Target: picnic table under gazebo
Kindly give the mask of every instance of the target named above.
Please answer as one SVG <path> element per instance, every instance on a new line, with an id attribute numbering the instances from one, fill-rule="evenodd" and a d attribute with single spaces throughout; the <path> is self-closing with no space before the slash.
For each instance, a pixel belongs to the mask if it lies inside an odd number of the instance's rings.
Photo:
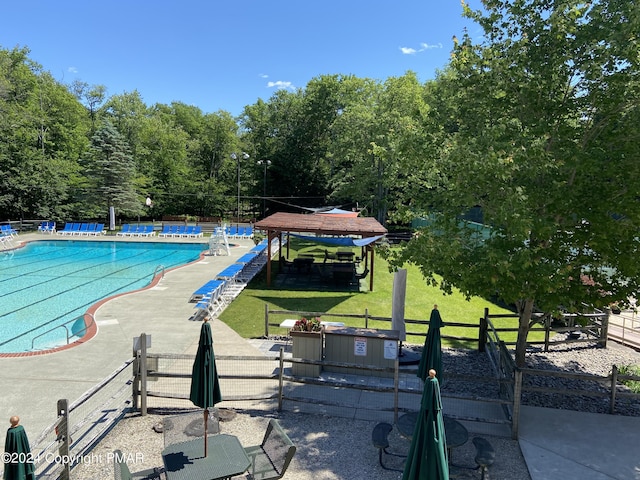
<path id="1" fill-rule="evenodd" d="M 369 289 L 373 291 L 374 265 L 374 253 L 373 244 L 387 233 L 387 229 L 380 224 L 377 220 L 371 217 L 336 216 L 316 214 L 301 214 L 278 212 L 254 224 L 254 229 L 266 232 L 269 246 L 276 237 L 283 245 L 283 235 L 288 235 L 294 232 L 298 234 L 308 234 L 303 238 L 323 244 L 329 241 L 340 241 L 346 245 L 363 247 L 370 272 L 369 281 Z M 267 280 L 267 287 L 271 286 L 272 260 L 268 257 L 266 266 Z M 279 260 L 282 260 L 282 248 L 279 248 Z M 287 257 L 288 255 L 288 241 L 287 243 Z"/>

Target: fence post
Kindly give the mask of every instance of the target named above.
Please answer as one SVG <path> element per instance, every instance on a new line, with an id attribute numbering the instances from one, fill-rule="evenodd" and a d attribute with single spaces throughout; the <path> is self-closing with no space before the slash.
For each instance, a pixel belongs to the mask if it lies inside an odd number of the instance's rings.
<path id="1" fill-rule="evenodd" d="M 68 399 L 59 399 L 57 403 L 57 414 L 60 419 L 57 428 L 56 427 L 57 438 L 60 442 L 58 452 L 61 458 L 62 466 L 62 470 L 59 479 L 62 480 L 70 480 L 70 470 L 69 437 L 68 433 L 69 427 L 69 420 Z"/>
<path id="2" fill-rule="evenodd" d="M 544 349 L 545 353 L 549 351 L 550 334 L 551 326 L 551 315 L 547 315 L 545 319 L 545 324 L 544 322 L 545 328 Z"/>
<path id="3" fill-rule="evenodd" d="M 599 341 L 600 347 L 605 348 L 607 347 L 608 333 L 608 329 L 611 310 L 607 309 L 605 315 L 601 317 L 601 328 L 600 343 Z M 625 332 L 624 323 L 623 324 L 623 336 Z M 623 342 L 624 345 L 624 339 Z"/>
<path id="4" fill-rule="evenodd" d="M 478 352 L 485 352 L 486 337 L 488 330 L 488 323 L 489 309 L 485 306 L 484 312 L 484 316 L 480 318 L 480 321 L 478 337 Z"/>
<path id="5" fill-rule="evenodd" d="M 514 370 L 513 382 L 514 380 L 513 397 L 512 427 L 512 439 L 518 439 L 519 419 L 520 409 L 521 405 L 522 383 L 523 376 L 522 371 L 519 367 Z"/>
<path id="6" fill-rule="evenodd" d="M 269 308 L 267 303 L 265 303 L 264 307 L 265 331 L 264 329 L 265 334 L 265 338 L 266 336 L 268 339 L 269 333 Z"/>
<path id="7" fill-rule="evenodd" d="M 615 406 L 617 389 L 618 373 L 618 369 L 616 365 L 612 365 L 611 384 L 611 391 L 610 410 L 610 414 L 615 414 Z"/>
<path id="8" fill-rule="evenodd" d="M 132 363 L 133 373 L 132 396 L 132 407 L 137 410 L 138 405 L 140 382 L 140 361 L 138 353 L 134 348 L 133 353 L 133 357 L 134 359 Z"/>
<path id="9" fill-rule="evenodd" d="M 141 415 L 146 417 L 147 413 L 147 349 L 146 334 L 141 332 L 140 339 L 140 380 L 141 386 L 140 390 L 141 394 Z"/>
<path id="10" fill-rule="evenodd" d="M 398 419 L 399 401 L 399 356 L 400 355 L 396 354 L 396 358 L 394 364 L 394 424 L 397 424 Z M 396 348 L 396 353 L 398 350 Z"/>
<path id="11" fill-rule="evenodd" d="M 278 412 L 282 411 L 283 395 L 283 386 L 284 364 L 284 348 L 280 346 L 279 359 L 279 376 L 278 399 Z"/>
<path id="12" fill-rule="evenodd" d="M 365 327 L 363 328 L 369 328 L 368 325 L 368 321 L 369 317 L 368 308 L 366 308 L 365 311 Z"/>

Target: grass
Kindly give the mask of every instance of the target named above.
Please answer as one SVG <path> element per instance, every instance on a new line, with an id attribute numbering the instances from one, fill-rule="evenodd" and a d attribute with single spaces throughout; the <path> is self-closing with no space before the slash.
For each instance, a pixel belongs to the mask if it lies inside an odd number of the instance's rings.
<path id="1" fill-rule="evenodd" d="M 640 366 L 636 365 L 624 365 L 619 367 L 618 373 L 621 375 L 636 376 L 640 377 Z M 621 382 L 630 389 L 634 393 L 640 393 L 640 381 L 630 380 L 626 380 Z"/>
<path id="2" fill-rule="evenodd" d="M 264 336 L 264 312 L 266 303 L 269 309 L 316 312 L 355 314 L 364 314 L 366 309 L 372 316 L 391 317 L 393 273 L 389 272 L 388 262 L 376 255 L 375 264 L 374 291 L 368 291 L 368 280 L 362 280 L 367 289 L 360 292 L 314 291 L 306 290 L 283 290 L 272 287 L 267 289 L 265 272 L 257 276 L 220 316 L 221 320 L 246 339 Z M 438 288 L 427 286 L 418 268 L 414 266 L 407 266 L 407 282 L 405 306 L 405 319 L 428 320 L 433 306 L 437 304 L 445 326 L 442 330 L 443 335 L 476 338 L 477 330 L 461 327 L 446 327 L 447 322 L 464 323 L 477 326 L 486 306 L 492 314 L 512 313 L 507 310 L 487 300 L 477 297 L 466 300 L 462 294 L 445 295 Z M 317 245 L 292 238 L 290 249 L 290 258 L 294 258 L 298 253 L 325 251 Z M 494 323 L 496 327 L 517 327 L 517 318 L 497 319 Z M 421 344 L 425 341 L 423 336 L 407 335 L 407 343 Z M 370 322 L 370 328 L 390 329 L 389 322 Z M 348 319 L 344 322 L 350 326 L 364 327 L 362 319 Z M 515 341 L 515 333 L 505 332 L 499 336 L 505 341 Z M 426 327 L 418 325 L 407 325 L 407 331 L 426 331 Z M 445 340 L 442 344 L 452 346 L 470 346 L 450 343 Z M 276 329 L 276 333 L 283 334 L 287 333 Z M 531 333 L 531 339 L 537 334 Z"/>

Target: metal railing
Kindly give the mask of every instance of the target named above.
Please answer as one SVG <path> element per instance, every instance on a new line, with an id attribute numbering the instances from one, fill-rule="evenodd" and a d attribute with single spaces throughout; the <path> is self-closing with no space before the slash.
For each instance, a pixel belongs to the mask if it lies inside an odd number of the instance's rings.
<path id="1" fill-rule="evenodd" d="M 156 275 L 157 275 L 159 270 L 161 271 L 161 278 L 164 278 L 165 273 L 165 269 L 164 265 L 157 265 L 155 268 L 152 276 L 152 280 L 155 279 Z"/>
<path id="2" fill-rule="evenodd" d="M 86 313 L 55 327 L 52 328 L 32 338 L 31 346 L 31 350 L 35 350 L 35 341 L 39 338 L 49 334 L 57 329 L 64 328 L 66 333 L 66 345 L 70 344 L 70 339 L 73 337 L 81 337 L 80 333 L 84 334 L 91 325 L 95 324 L 95 320 L 94 316 L 90 313 Z M 76 332 L 69 330 L 68 324 L 77 322 L 79 319 L 83 319 L 87 316 L 90 317 L 90 323 L 88 324 L 84 321 L 84 327 Z"/>

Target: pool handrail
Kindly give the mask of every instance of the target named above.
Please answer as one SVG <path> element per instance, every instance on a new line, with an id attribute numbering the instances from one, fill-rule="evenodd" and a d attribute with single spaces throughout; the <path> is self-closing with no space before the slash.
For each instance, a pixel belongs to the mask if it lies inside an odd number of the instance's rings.
<path id="1" fill-rule="evenodd" d="M 66 332 L 66 345 L 70 344 L 70 338 L 73 336 L 80 336 L 76 333 L 70 335 L 69 329 L 66 325 L 72 322 L 76 322 L 80 318 L 84 319 L 85 315 L 90 317 L 91 321 L 88 326 L 85 322 L 85 326 L 78 332 L 86 332 L 86 331 L 90 325 L 95 324 L 95 319 L 92 313 L 85 313 L 66 322 L 62 324 L 52 328 L 32 338 L 31 347 L 32 352 L 34 349 L 35 340 L 40 337 L 50 333 L 55 330 L 59 328 L 64 328 Z"/>
<path id="2" fill-rule="evenodd" d="M 160 264 L 155 267 L 154 272 L 152 276 L 152 280 L 153 279 L 156 277 L 158 270 L 161 270 L 162 275 L 161 278 L 164 278 L 165 272 L 165 266 Z"/>

